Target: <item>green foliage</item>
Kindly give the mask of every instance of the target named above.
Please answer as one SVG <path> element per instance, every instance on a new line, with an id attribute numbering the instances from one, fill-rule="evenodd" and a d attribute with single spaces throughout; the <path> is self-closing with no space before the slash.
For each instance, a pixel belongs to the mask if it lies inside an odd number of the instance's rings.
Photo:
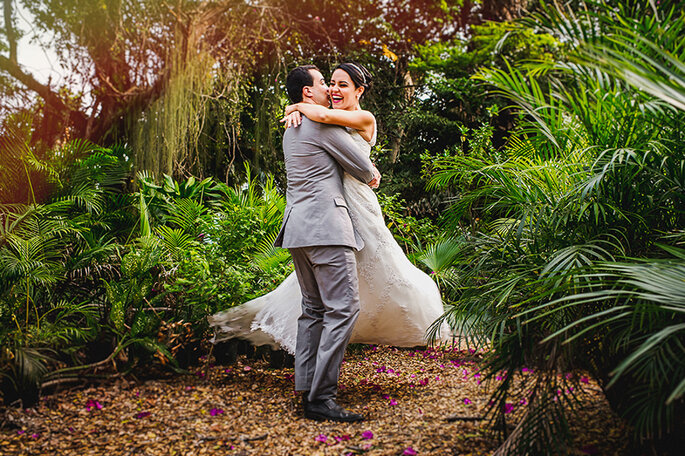
<path id="1" fill-rule="evenodd" d="M 41 384 L 65 377 L 83 376 L 104 363 L 118 361 L 121 369 L 130 369 L 154 357 L 176 369 L 175 355 L 194 348 L 205 336 L 207 314 L 241 303 L 272 289 L 292 270 L 287 251 L 270 247 L 281 223 L 285 202 L 270 177 L 261 183 L 246 169 L 247 184 L 230 188 L 211 179 L 177 181 L 166 175 L 159 184 L 150 173 L 139 173 L 138 193 L 126 193 L 129 180 L 128 151 L 121 148 L 104 149 L 78 141 L 62 149 L 65 160 L 43 170 L 54 182 L 54 196 L 45 204 L 1 206 L 0 233 L 0 338 L 3 348 L 0 368 L 3 396 L 6 401 L 23 400 L 26 405 L 36 399 Z"/>
<path id="2" fill-rule="evenodd" d="M 404 251 L 410 254 L 410 258 L 412 257 L 411 252 L 420 251 L 424 245 L 433 241 L 439 236 L 439 230 L 428 218 L 418 219 L 410 215 L 406 215 L 405 202 L 396 195 L 389 196 L 383 193 L 378 193 L 378 199 L 380 204 L 388 227 L 399 244 L 404 247 Z"/>
<path id="3" fill-rule="evenodd" d="M 186 309 L 183 318 L 187 321 L 200 321 L 204 324 L 206 316 L 231 306 L 239 304 L 273 289 L 292 269 L 287 263 L 290 255 L 282 249 L 273 250 L 272 245 L 281 223 L 285 200 L 275 189 L 271 177 L 262 185 L 252 178 L 249 167 L 246 171 L 248 180 L 244 186 L 224 189 L 225 199 L 221 200 L 220 210 L 214 212 L 198 226 L 197 241 L 192 248 L 183 250 L 175 272 L 175 279 L 166 290 L 180 295 Z"/>
<path id="4" fill-rule="evenodd" d="M 398 161 L 389 168 L 388 156 L 379 161 L 382 171 L 390 169 L 392 173 L 383 185 L 383 191 L 390 194 L 399 193 L 409 204 L 415 214 L 437 216 L 436 199 L 422 189 L 424 183 L 421 179 L 421 156 L 441 156 L 446 149 L 467 151 L 482 148 L 484 144 L 491 149 L 502 145 L 515 119 L 507 109 L 505 100 L 489 96 L 487 88 L 471 77 L 481 66 L 486 65 L 496 68 L 506 68 L 507 62 L 520 63 L 533 60 L 551 62 L 561 48 L 559 41 L 547 34 L 534 33 L 533 28 L 526 28 L 505 22 L 501 23 L 489 22 L 482 25 L 473 26 L 468 36 L 460 40 L 432 42 L 416 46 L 416 56 L 408 66 L 418 84 L 410 106 L 394 109 L 393 122 L 404 129 L 401 152 Z M 469 133 L 481 131 L 485 128 L 491 128 L 486 143 L 471 144 L 483 135 Z"/>
<path id="5" fill-rule="evenodd" d="M 675 36 L 683 26 L 683 15 L 669 1 L 654 12 L 651 6 L 633 4 L 620 6 L 611 2 L 584 2 L 580 11 L 543 5 L 538 13 L 526 19 L 523 25 L 565 39 L 565 55 L 557 60 L 481 69 L 477 78 L 494 88 L 494 94 L 511 102 L 519 123 L 502 149 L 495 153 L 481 146 L 424 156 L 431 188 L 448 190 L 455 196 L 443 222 L 456 239 L 434 248 L 430 261 L 449 270 L 456 281 L 448 282 L 451 307 L 445 317 L 475 346 L 495 348 L 488 360 L 488 375 L 534 368 L 526 387 L 535 393 L 522 420 L 500 450 L 501 454 L 557 454 L 570 440 L 564 425 L 553 431 L 544 423 L 564 423 L 564 410 L 553 402 L 557 389 L 568 390 L 552 379 L 558 373 L 580 368 L 591 372 L 605 389 L 612 407 L 634 427 L 636 439 L 653 439 L 682 432 L 682 356 L 684 341 L 682 310 L 672 304 L 680 299 L 681 251 L 671 247 L 682 238 L 685 152 L 682 139 L 683 110 L 677 110 L 681 65 L 665 66 L 664 62 L 682 61 L 682 49 Z M 506 420 L 502 406 L 514 386 L 503 381 L 495 393 L 489 415 L 498 426 Z M 642 91 L 634 89 L 641 77 L 652 82 Z M 466 221 L 473 231 L 470 236 L 460 235 Z M 661 245 L 679 259 L 666 260 Z M 484 144 L 485 130 L 473 144 Z M 573 397 L 559 399 L 571 407 Z"/>
<path id="6" fill-rule="evenodd" d="M 118 220 L 129 220 L 119 198 L 110 198 L 120 189 L 127 171 L 127 165 L 119 149 L 102 149 L 80 141 L 73 141 L 50 155 L 64 159 L 43 163 L 34 162 L 35 169 L 47 175 L 55 189 L 55 195 L 49 203 L 1 206 L 0 243 L 0 342 L 9 349 L 2 357 L 3 389 L 6 401 L 22 398 L 30 401 L 37 399 L 37 387 L 48 370 L 56 365 L 52 355 L 64 349 L 62 354 L 68 358 L 66 352 L 93 339 L 97 333 L 95 322 L 101 311 L 92 302 L 94 284 L 113 270 L 110 264 L 116 257 L 116 236 L 122 228 L 114 224 Z"/>

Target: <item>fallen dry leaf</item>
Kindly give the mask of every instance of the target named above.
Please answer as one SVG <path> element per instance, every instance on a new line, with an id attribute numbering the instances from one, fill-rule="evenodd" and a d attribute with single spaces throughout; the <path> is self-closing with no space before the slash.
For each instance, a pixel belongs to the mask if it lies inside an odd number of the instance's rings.
<path id="1" fill-rule="evenodd" d="M 190 374 L 140 381 L 116 379 L 87 389 L 66 391 L 43 398 L 39 406 L 27 410 L 5 409 L 5 427 L 0 430 L 0 455 L 105 455 L 109 456 L 130 455 L 364 455 L 373 456 L 410 454 L 443 456 L 448 455 L 489 455 L 499 444 L 481 417 L 492 388 L 480 383 L 478 359 L 465 353 L 407 350 L 390 347 L 358 347 L 347 352 L 341 375 L 339 402 L 351 410 L 366 415 L 368 421 L 352 424 L 310 421 L 303 419 L 299 397 L 293 392 L 293 369 L 269 369 L 267 361 L 241 358 L 232 366 L 200 366 Z M 626 431 L 612 414 L 598 386 L 590 380 L 579 397 L 583 405 L 579 415 L 571 421 L 576 434 L 576 454 L 618 455 L 623 453 L 628 440 Z"/>

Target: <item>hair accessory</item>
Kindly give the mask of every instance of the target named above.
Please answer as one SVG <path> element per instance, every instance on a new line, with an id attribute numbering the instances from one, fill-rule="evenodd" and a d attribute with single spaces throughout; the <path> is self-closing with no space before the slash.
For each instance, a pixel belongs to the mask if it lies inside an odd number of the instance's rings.
<path id="1" fill-rule="evenodd" d="M 364 73 L 359 66 L 353 63 L 350 63 L 350 65 L 356 69 L 360 75 L 364 84 L 366 84 L 367 83 L 366 78 Z"/>

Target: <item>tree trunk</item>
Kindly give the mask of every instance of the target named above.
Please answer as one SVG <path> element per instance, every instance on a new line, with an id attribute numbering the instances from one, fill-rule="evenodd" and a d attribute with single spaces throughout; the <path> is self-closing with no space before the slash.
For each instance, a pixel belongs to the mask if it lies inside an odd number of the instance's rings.
<path id="1" fill-rule="evenodd" d="M 481 10 L 482 18 L 487 21 L 511 21 L 520 17 L 521 17 L 527 7 L 532 2 L 529 0 L 483 0 Z"/>
<path id="2" fill-rule="evenodd" d="M 410 73 L 407 69 L 407 64 L 399 65 L 402 83 L 403 99 L 405 107 L 409 107 L 412 101 L 415 91 L 414 82 Z M 399 153 L 402 140 L 405 134 L 405 125 L 399 124 L 396 133 L 392 138 L 390 142 L 390 163 L 396 163 L 399 157 Z"/>

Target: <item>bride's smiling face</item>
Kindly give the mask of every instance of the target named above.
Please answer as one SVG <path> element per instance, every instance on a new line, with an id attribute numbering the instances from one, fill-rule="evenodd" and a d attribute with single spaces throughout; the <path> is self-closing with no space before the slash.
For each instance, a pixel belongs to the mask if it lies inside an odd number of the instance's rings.
<path id="1" fill-rule="evenodd" d="M 359 98 L 364 90 L 363 87 L 356 87 L 348 73 L 341 69 L 338 69 L 333 72 L 329 86 L 329 95 L 333 109 L 342 109 L 349 110 L 358 109 L 359 105 Z"/>

